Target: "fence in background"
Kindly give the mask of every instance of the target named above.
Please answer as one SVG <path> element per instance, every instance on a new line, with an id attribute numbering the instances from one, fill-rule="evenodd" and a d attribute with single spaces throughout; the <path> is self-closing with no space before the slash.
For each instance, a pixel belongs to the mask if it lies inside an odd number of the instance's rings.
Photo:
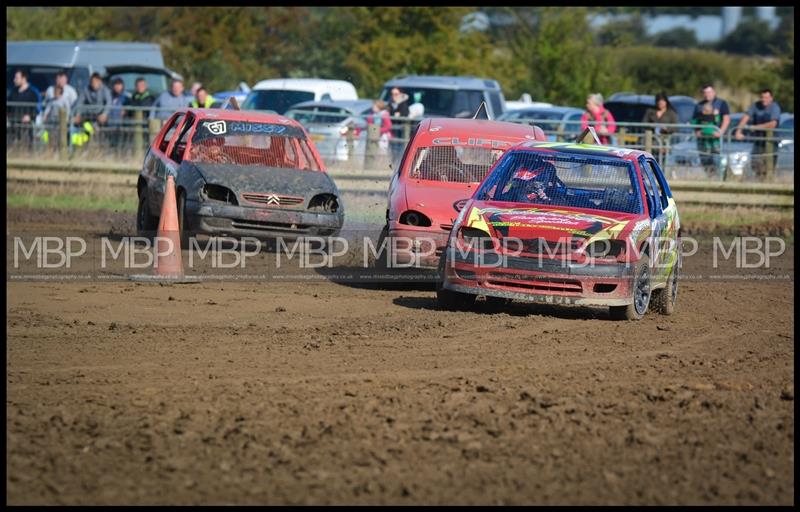
<path id="1" fill-rule="evenodd" d="M 748 128 L 744 140 L 735 140 L 733 128 L 721 136 L 718 128 L 678 124 L 617 123 L 617 132 L 612 135 L 611 145 L 648 151 L 654 155 L 671 178 L 681 180 L 747 181 L 773 183 L 794 183 L 794 131 L 777 129 L 768 130 Z M 31 122 L 23 122 L 19 114 L 7 118 L 7 158 L 62 159 L 66 161 L 140 162 L 150 142 L 160 131 L 162 124 L 172 113 L 171 109 L 124 107 L 125 114 L 115 123 L 85 125 L 86 118 L 76 123 L 69 111 L 57 110 L 31 116 Z M 391 137 L 382 137 L 378 126 L 367 123 L 366 116 L 325 112 L 321 122 L 313 122 L 318 112 L 294 110 L 294 114 L 300 118 L 328 168 L 357 172 L 365 170 L 390 170 L 398 163 L 419 119 L 393 118 Z M 573 142 L 581 130 L 580 121 L 555 121 L 550 119 L 515 121 L 540 126 L 550 141 Z M 35 112 L 35 104 L 7 103 L 7 112 Z"/>

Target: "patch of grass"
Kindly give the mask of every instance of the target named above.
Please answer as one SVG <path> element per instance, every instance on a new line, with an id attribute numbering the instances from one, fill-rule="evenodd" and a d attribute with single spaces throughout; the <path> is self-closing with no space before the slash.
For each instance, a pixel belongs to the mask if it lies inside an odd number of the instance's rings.
<path id="1" fill-rule="evenodd" d="M 782 224 L 793 225 L 794 219 L 794 212 L 792 208 L 733 207 L 689 206 L 679 206 L 679 212 L 682 225 L 714 225 L 726 227 L 743 226 L 751 226 L 767 224 Z"/>
<path id="2" fill-rule="evenodd" d="M 132 197 L 128 200 L 119 200 L 114 198 L 89 196 L 70 195 L 47 196 L 28 194 L 20 194 L 8 193 L 7 198 L 7 207 L 12 208 L 61 209 L 84 210 L 106 210 L 124 212 L 135 212 L 137 208 L 136 198 Z"/>

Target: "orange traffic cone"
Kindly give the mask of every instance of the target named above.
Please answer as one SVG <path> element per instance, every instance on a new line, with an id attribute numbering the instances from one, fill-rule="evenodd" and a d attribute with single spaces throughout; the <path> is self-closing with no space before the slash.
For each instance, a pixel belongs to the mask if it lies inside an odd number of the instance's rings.
<path id="1" fill-rule="evenodd" d="M 180 236 L 177 212 L 175 185 L 173 175 L 168 175 L 165 193 L 163 200 L 157 235 L 156 253 L 153 275 L 162 278 L 183 278 L 183 270 L 181 256 Z M 172 241 L 171 248 L 168 240 Z"/>

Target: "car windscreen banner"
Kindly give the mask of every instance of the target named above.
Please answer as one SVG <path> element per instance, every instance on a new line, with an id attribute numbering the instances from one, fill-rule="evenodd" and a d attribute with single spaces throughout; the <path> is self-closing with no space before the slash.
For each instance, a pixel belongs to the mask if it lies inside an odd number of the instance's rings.
<path id="1" fill-rule="evenodd" d="M 193 142 L 230 135 L 261 135 L 291 137 L 305 139 L 305 135 L 302 129 L 292 125 L 275 123 L 258 123 L 242 121 L 218 120 L 205 120 L 200 122 L 193 137 Z"/>

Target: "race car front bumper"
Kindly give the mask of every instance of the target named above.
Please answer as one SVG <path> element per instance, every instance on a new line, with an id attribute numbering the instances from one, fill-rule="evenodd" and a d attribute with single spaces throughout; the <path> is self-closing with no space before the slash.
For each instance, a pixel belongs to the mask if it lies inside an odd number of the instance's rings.
<path id="1" fill-rule="evenodd" d="M 243 237 L 253 237 L 259 239 L 267 239 L 282 238 L 290 240 L 300 237 L 321 237 L 336 236 L 342 227 L 344 216 L 342 211 L 335 213 L 314 213 L 304 211 L 247 207 L 186 200 L 185 230 L 193 234 L 205 234 L 214 236 Z"/>
<path id="2" fill-rule="evenodd" d="M 634 263 L 579 264 L 556 258 L 547 258 L 504 256 L 492 252 L 484 253 L 478 262 L 473 252 L 465 256 L 456 251 L 450 251 L 444 273 L 443 287 L 456 292 L 541 303 L 607 306 L 622 306 L 633 302 Z"/>

